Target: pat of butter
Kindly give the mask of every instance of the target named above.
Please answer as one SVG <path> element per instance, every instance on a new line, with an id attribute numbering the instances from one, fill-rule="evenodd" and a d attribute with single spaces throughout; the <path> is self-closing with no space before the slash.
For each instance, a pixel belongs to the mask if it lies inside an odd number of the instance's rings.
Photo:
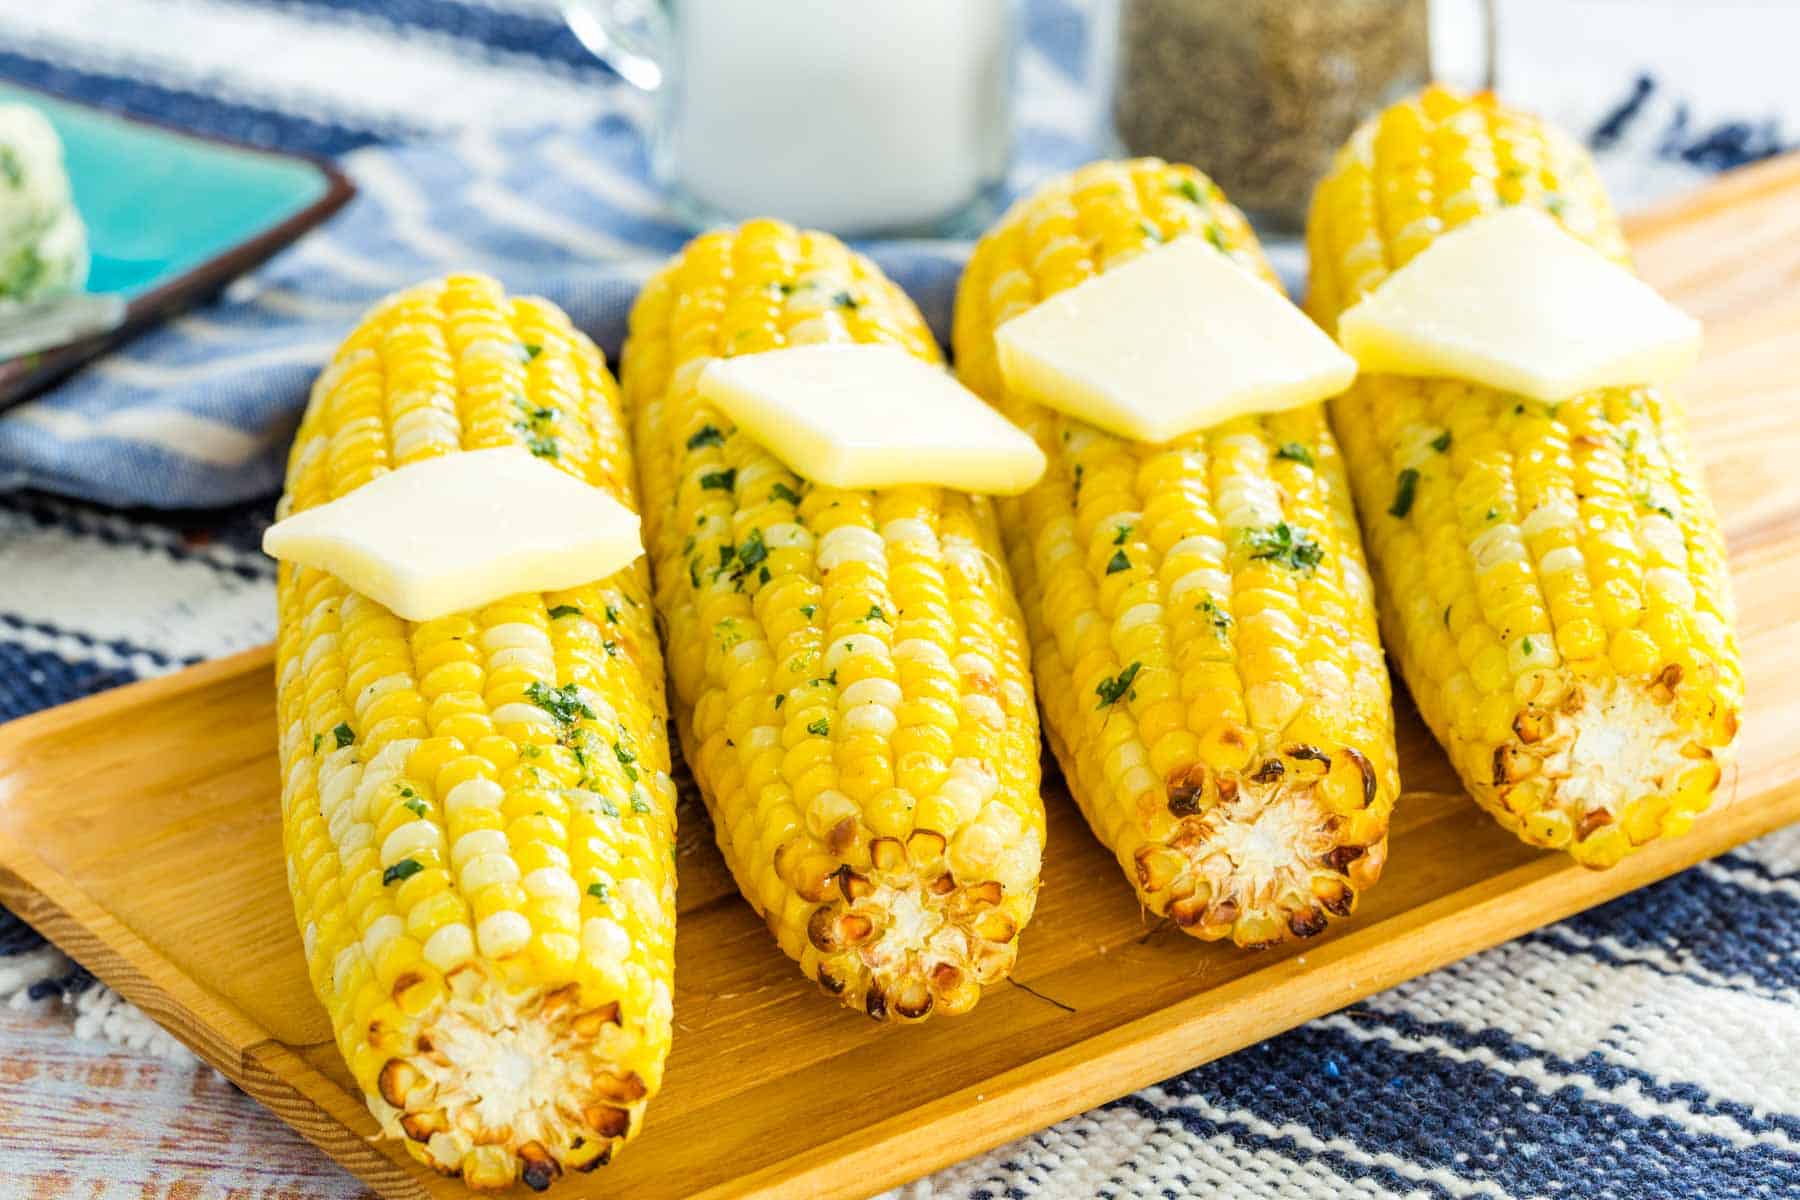
<path id="1" fill-rule="evenodd" d="M 326 571 L 409 621 L 420 622 L 479 607 L 513 594 L 558 590 L 600 580 L 631 564 L 642 552 L 638 517 L 604 490 L 582 482 L 519 447 L 455 453 L 407 465 L 376 478 L 336 500 L 297 513 L 271 526 L 264 534 L 263 550 L 275 558 Z"/>
<path id="2" fill-rule="evenodd" d="M 995 336 L 1000 367 L 1009 391 L 1128 438 L 1158 444 L 1248 414 L 1286 409 L 1318 401 L 1348 388 L 1356 373 L 1353 362 L 1279 291 L 1200 239 L 1184 236 L 1052 296 L 998 327 Z"/>
<path id="3" fill-rule="evenodd" d="M 927 484 L 968 492 L 1012 495 L 1025 491 L 1041 477 L 1047 463 L 1036 443 L 941 368 L 892 346 L 836 343 L 796 347 L 714 361 L 700 375 L 698 394 L 800 476 L 833 487 L 853 490 Z"/>
<path id="4" fill-rule="evenodd" d="M 1702 339 L 1699 323 L 1664 300 L 1655 290 L 1533 208 L 1502 209 L 1444 234 L 1339 317 L 1339 340 L 1365 371 L 1463 379 L 1554 403 L 1597 388 L 1663 382 L 1693 366 Z"/>

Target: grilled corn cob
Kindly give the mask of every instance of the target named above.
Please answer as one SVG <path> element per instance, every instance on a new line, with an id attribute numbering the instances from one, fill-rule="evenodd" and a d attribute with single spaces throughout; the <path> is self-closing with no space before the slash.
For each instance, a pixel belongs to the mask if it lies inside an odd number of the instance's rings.
<path id="1" fill-rule="evenodd" d="M 1588 866 L 1607 867 L 1654 838 L 1683 832 L 1711 800 L 1736 730 L 1743 688 L 1721 537 L 1689 449 L 1682 405 L 1664 389 L 1603 389 L 1550 405 L 1463 382 L 1369 375 L 1332 404 L 1378 574 L 1387 637 L 1419 707 L 1474 796 L 1501 824 L 1531 844 L 1564 848 Z M 1627 262 L 1623 236 L 1585 151 L 1560 132 L 1494 101 L 1433 88 L 1384 112 L 1353 135 L 1315 195 L 1308 229 L 1312 266 L 1308 308 L 1324 326 L 1446 230 L 1506 204 L 1537 206 L 1606 255 Z"/>
<path id="2" fill-rule="evenodd" d="M 695 395 L 697 375 L 713 358 L 820 342 L 884 342 L 937 362 L 936 346 L 913 304 L 871 264 L 828 236 L 756 221 L 698 238 L 646 285 L 632 312 L 622 383 L 635 426 L 658 607 L 667 625 L 678 732 L 713 819 L 717 840 L 741 890 L 788 954 L 828 993 L 880 1020 L 962 1012 L 1009 969 L 1035 902 L 1044 832 L 1038 773 L 1039 742 L 1022 629 L 1002 561 L 991 505 L 983 498 L 926 487 L 847 492 L 800 479 Z"/>
<path id="3" fill-rule="evenodd" d="M 1319 932 L 1379 878 L 1397 777 L 1388 681 L 1346 480 L 1321 406 L 1230 422 L 1161 446 L 1124 440 L 1007 392 L 999 372 L 992 331 L 1035 303 L 1178 235 L 1202 236 L 1275 284 L 1243 217 L 1194 169 L 1142 160 L 1091 165 L 1052 183 L 1016 207 L 978 246 L 960 287 L 955 318 L 956 359 L 966 382 L 1037 439 L 1051 463 L 1036 489 L 1001 506 L 1010 562 L 1029 625 L 1051 746 L 1095 834 L 1114 852 L 1145 905 L 1199 937 L 1259 945 Z"/>
<path id="4" fill-rule="evenodd" d="M 634 1133 L 660 1081 L 670 1038 L 674 895 L 674 810 L 661 671 L 643 563 L 567 592 L 515 595 L 478 610 L 412 625 L 323 572 L 282 563 L 279 575 L 278 681 L 284 828 L 291 887 L 313 986 L 329 1012 L 339 1047 L 383 1129 L 425 1163 L 478 1187 L 546 1186 L 566 1168 L 592 1170 Z M 282 515 L 339 497 L 386 471 L 459 450 L 524 443 L 557 466 L 630 502 L 633 488 L 616 387 L 595 347 L 547 302 L 505 296 L 492 280 L 462 275 L 400 293 L 377 306 L 347 340 L 316 383 L 291 456 Z"/>

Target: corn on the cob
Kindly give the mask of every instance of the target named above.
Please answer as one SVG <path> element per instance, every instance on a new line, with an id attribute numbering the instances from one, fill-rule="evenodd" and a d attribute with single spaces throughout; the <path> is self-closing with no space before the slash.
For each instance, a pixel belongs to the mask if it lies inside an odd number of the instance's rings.
<path id="1" fill-rule="evenodd" d="M 670 779 L 661 663 L 643 562 L 610 578 L 557 593 L 515 595 L 478 610 L 412 625 L 318 569 L 280 565 L 278 669 L 284 828 L 291 886 L 313 986 L 329 1012 L 339 1047 L 387 1136 L 402 1137 L 415 1157 L 476 1187 L 546 1186 L 565 1169 L 592 1170 L 633 1134 L 660 1081 L 671 1033 L 675 791 Z M 335 499 L 391 468 L 466 449 L 524 443 L 562 469 L 631 503 L 633 483 L 616 388 L 596 347 L 549 303 L 505 296 L 493 281 L 461 275 L 392 296 L 369 313 L 318 379 L 291 456 L 283 514 Z"/>
<path id="2" fill-rule="evenodd" d="M 985 499 L 929 487 L 844 491 L 801 480 L 696 395 L 697 376 L 713 358 L 827 341 L 886 342 L 935 362 L 938 353 L 916 308 L 875 266 L 827 236 L 759 220 L 698 238 L 647 284 L 632 313 L 622 381 L 636 431 L 658 607 L 666 623 L 678 730 L 738 886 L 790 956 L 825 990 L 880 1020 L 962 1012 L 1009 969 L 1035 901 L 1044 831 L 1038 774 L 1039 741 L 1022 629 L 1003 565 L 991 506 Z"/>
<path id="3" fill-rule="evenodd" d="M 980 243 L 961 284 L 954 327 L 957 362 L 965 380 L 1041 443 L 1051 467 L 1036 489 L 1001 506 L 1011 565 L 1029 625 L 1051 745 L 1095 834 L 1113 851 L 1147 907 L 1200 937 L 1258 945 L 1319 932 L 1380 875 L 1397 777 L 1388 681 L 1346 480 L 1321 406 L 1234 421 L 1162 446 L 1126 441 L 1007 392 L 996 362 L 993 329 L 1029 306 L 1177 235 L 1202 236 L 1274 282 L 1243 217 L 1194 169 L 1142 160 L 1086 166 L 1021 203 Z"/>
<path id="4" fill-rule="evenodd" d="M 1742 681 L 1721 537 L 1688 446 L 1683 408 L 1666 389 L 1608 388 L 1549 405 L 1463 382 L 1367 375 L 1332 405 L 1378 574 L 1386 634 L 1419 707 L 1477 801 L 1530 844 L 1565 848 L 1587 866 L 1608 866 L 1652 839 L 1685 831 L 1714 794 L 1742 704 Z M 1506 204 L 1536 205 L 1607 256 L 1626 262 L 1624 240 L 1588 156 L 1571 138 L 1496 101 L 1432 88 L 1374 118 L 1354 135 L 1315 194 L 1308 230 L 1312 267 L 1308 308 L 1324 326 L 1448 229 Z"/>

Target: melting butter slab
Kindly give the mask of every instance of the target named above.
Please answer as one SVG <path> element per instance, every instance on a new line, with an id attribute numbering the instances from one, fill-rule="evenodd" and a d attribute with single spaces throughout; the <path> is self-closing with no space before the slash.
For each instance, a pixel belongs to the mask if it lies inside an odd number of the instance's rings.
<path id="1" fill-rule="evenodd" d="M 865 344 L 818 344 L 717 360 L 706 367 L 698 383 L 699 395 L 800 476 L 833 487 L 859 490 L 925 484 L 973 493 L 1016 494 L 1028 489 L 1042 474 L 1047 463 L 1038 445 L 940 367 L 894 347 Z"/>
<path id="2" fill-rule="evenodd" d="M 516 593 L 561 590 L 602 579 L 631 564 L 642 552 L 638 516 L 609 495 L 517 447 L 462 452 L 409 464 L 373 480 L 338 499 L 286 517 L 264 532 L 263 550 L 275 558 L 329 572 L 406 620 L 421 622 L 472 609 Z"/>
<path id="3" fill-rule="evenodd" d="M 1655 383 L 1669 379 L 1692 367 L 1700 349 L 1701 326 L 1624 267 L 1607 258 L 1534 208 L 1514 207 L 1486 215 L 1442 235 L 1339 317 L 1338 339 L 1364 371 L 1416 376 L 1459 378 L 1553 403 L 1597 388 Z"/>
<path id="4" fill-rule="evenodd" d="M 1346 389 L 1354 378 L 1355 364 L 1278 290 L 1199 238 L 1182 237 L 1054 295 L 1000 326 L 995 335 L 1000 367 L 1009 391 L 1125 437 L 1159 444 L 1243 415 L 1286 409 L 1316 402 Z"/>

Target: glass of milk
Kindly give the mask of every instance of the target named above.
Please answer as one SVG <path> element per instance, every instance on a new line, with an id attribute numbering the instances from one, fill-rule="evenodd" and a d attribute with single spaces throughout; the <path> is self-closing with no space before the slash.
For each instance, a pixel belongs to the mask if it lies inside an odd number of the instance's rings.
<path id="1" fill-rule="evenodd" d="M 652 167 L 682 215 L 698 225 L 770 215 L 848 236 L 966 233 L 991 216 L 1011 147 L 1011 73 L 1020 18 L 1017 0 L 565 0 L 564 14 L 578 38 L 629 82 L 656 95 Z"/>

